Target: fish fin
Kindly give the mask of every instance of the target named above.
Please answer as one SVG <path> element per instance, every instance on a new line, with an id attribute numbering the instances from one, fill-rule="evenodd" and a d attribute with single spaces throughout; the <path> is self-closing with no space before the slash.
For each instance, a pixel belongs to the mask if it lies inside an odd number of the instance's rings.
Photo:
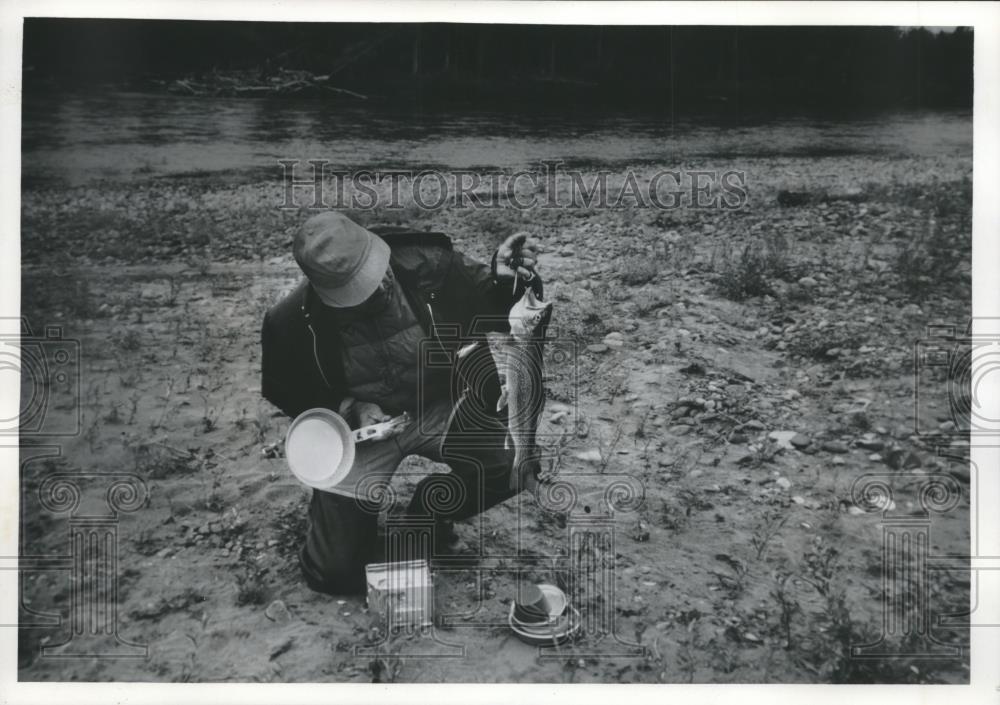
<path id="1" fill-rule="evenodd" d="M 509 397 L 507 388 L 505 386 L 501 388 L 501 392 L 497 402 L 496 411 L 498 412 L 504 409 L 508 404 L 508 397 Z"/>

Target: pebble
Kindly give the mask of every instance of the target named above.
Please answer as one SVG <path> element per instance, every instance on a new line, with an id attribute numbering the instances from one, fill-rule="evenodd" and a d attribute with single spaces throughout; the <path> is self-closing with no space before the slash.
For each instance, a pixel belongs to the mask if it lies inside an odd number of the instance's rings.
<path id="1" fill-rule="evenodd" d="M 603 344 L 592 344 L 587 346 L 587 351 L 595 353 L 603 353 L 608 351 L 608 346 Z"/>
<path id="2" fill-rule="evenodd" d="M 624 335 L 620 332 L 613 332 L 606 335 L 602 342 L 609 347 L 614 347 L 619 348 L 624 346 Z"/>
<path id="3" fill-rule="evenodd" d="M 581 451 L 574 454 L 575 458 L 589 462 L 593 462 L 597 463 L 601 462 L 602 458 L 600 451 L 597 449 L 590 449 L 585 451 Z"/>
<path id="4" fill-rule="evenodd" d="M 747 422 L 743 424 L 743 429 L 759 430 L 757 431 L 764 430 L 765 426 L 761 421 L 755 419 Z"/>
<path id="5" fill-rule="evenodd" d="M 855 442 L 857 446 L 865 450 L 878 451 L 882 450 L 884 447 L 884 443 L 882 440 L 871 437 L 866 437 L 859 439 Z"/>
<path id="6" fill-rule="evenodd" d="M 826 441 L 821 446 L 822 449 L 827 452 L 839 454 L 847 453 L 849 449 L 847 445 L 841 441 Z"/>
<path id="7" fill-rule="evenodd" d="M 798 284 L 802 286 L 810 287 L 814 287 L 818 285 L 817 279 L 809 276 L 804 276 L 798 280 Z"/>
<path id="8" fill-rule="evenodd" d="M 729 438 L 729 442 L 733 444 L 743 444 L 748 442 L 748 436 L 745 434 L 737 432 L 731 434 Z"/>
<path id="9" fill-rule="evenodd" d="M 801 449 L 809 446 L 811 442 L 809 438 L 800 433 L 796 433 L 789 441 L 791 445 L 797 448 Z"/>
<path id="10" fill-rule="evenodd" d="M 776 478 L 775 484 L 784 490 L 788 490 L 792 485 L 791 481 L 787 478 L 783 477 Z"/>
<path id="11" fill-rule="evenodd" d="M 772 431 L 767 435 L 770 439 L 775 441 L 780 447 L 790 450 L 794 448 L 791 443 L 791 439 L 797 435 L 797 433 L 793 431 Z"/>
<path id="12" fill-rule="evenodd" d="M 668 428 L 669 432 L 675 435 L 684 435 L 690 432 L 692 427 L 687 424 L 678 424 Z"/>
<path id="13" fill-rule="evenodd" d="M 281 623 L 287 622 L 291 619 L 291 615 L 287 607 L 281 599 L 275 600 L 269 604 L 265 611 L 265 616 L 270 620 Z"/>

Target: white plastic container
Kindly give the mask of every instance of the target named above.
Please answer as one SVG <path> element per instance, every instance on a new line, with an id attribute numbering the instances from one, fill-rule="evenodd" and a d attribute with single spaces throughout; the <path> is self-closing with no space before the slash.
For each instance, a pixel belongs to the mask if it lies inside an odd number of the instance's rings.
<path id="1" fill-rule="evenodd" d="M 379 616 L 387 630 L 403 627 L 420 627 L 432 625 L 433 619 L 433 585 L 429 567 L 426 559 L 400 562 L 372 564 L 366 566 L 368 609 Z"/>

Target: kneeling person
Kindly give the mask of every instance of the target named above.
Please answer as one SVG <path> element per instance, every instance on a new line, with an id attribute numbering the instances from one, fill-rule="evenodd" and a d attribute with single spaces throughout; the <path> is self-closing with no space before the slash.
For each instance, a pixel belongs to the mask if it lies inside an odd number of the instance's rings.
<path id="1" fill-rule="evenodd" d="M 315 406 L 338 411 L 355 428 L 381 422 L 407 412 L 413 420 L 386 436 L 357 445 L 354 465 L 346 478 L 331 490 L 313 490 L 307 535 L 299 555 L 305 577 L 311 588 L 328 593 L 352 593 L 364 590 L 364 565 L 381 559 L 377 530 L 378 495 L 405 456 L 414 454 L 449 465 L 451 473 L 425 477 L 417 486 L 406 514 L 436 520 L 435 536 L 448 536 L 450 522 L 472 516 L 514 495 L 507 483 L 513 457 L 503 446 L 507 428 L 495 410 L 500 387 L 484 336 L 487 331 L 507 332 L 507 313 L 528 284 L 541 297 L 541 279 L 534 273 L 535 247 L 524 233 L 511 236 L 498 248 L 489 267 L 455 251 L 446 235 L 395 228 L 363 228 L 340 213 L 324 212 L 309 219 L 296 234 L 292 251 L 306 278 L 266 314 L 262 331 L 262 394 L 291 418 Z M 455 363 L 444 367 L 429 362 L 431 351 Z M 434 501 L 439 492 L 456 501 Z"/>

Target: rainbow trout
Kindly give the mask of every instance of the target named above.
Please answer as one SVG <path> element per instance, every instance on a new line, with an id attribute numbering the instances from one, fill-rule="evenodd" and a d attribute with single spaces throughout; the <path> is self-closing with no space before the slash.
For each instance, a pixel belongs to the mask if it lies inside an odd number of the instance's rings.
<path id="1" fill-rule="evenodd" d="M 529 288 L 523 296 L 511 309 L 509 314 L 510 334 L 492 338 L 489 343 L 496 361 L 501 384 L 501 392 L 496 411 L 501 411 L 506 405 L 508 412 L 508 435 L 505 447 L 514 449 L 514 457 L 509 484 L 510 488 L 515 490 L 533 486 L 539 471 L 539 450 L 536 443 L 536 434 L 539 421 L 545 402 L 543 352 L 546 328 L 552 314 L 552 303 L 540 301 Z"/>

